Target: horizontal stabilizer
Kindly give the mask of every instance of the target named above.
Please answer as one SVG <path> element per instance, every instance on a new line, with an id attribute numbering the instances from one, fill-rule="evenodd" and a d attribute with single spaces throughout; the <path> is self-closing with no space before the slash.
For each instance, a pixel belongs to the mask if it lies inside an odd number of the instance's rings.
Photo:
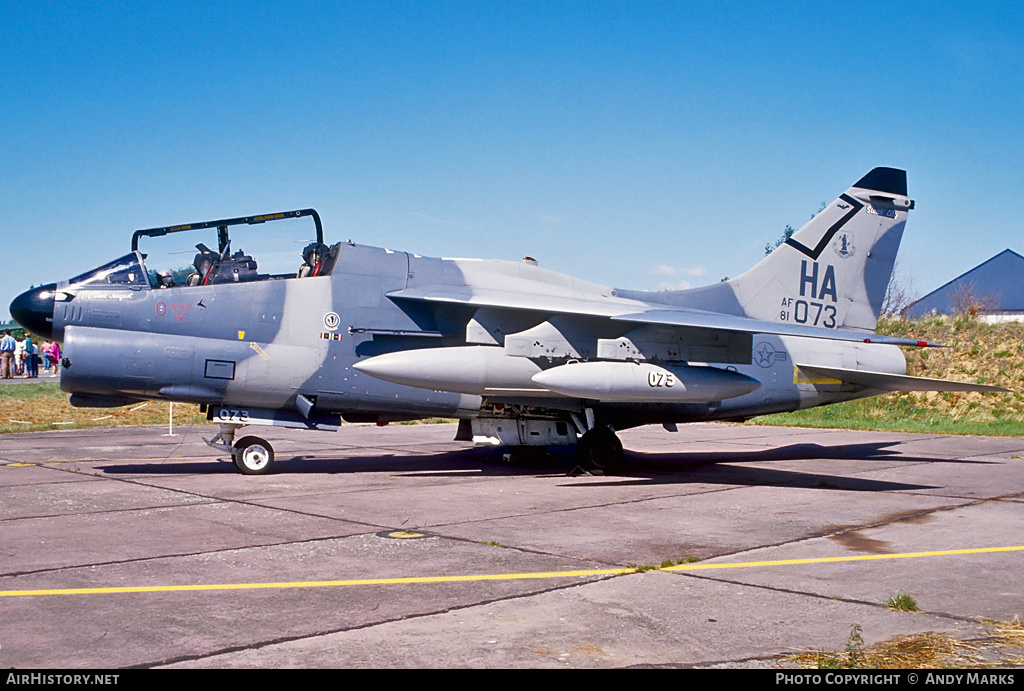
<path id="1" fill-rule="evenodd" d="M 1013 391 L 1002 387 L 970 383 L 869 371 L 806 365 L 796 365 L 799 369 L 808 375 L 840 380 L 844 382 L 885 391 L 903 391 L 970 392 L 990 392 L 1007 393 Z"/>
<path id="2" fill-rule="evenodd" d="M 745 317 L 687 309 L 666 310 L 662 309 L 653 309 L 645 312 L 621 315 L 612 317 L 612 321 L 624 321 L 636 323 L 686 327 L 719 331 L 787 336 L 796 336 L 821 339 L 916 347 L 943 347 L 939 344 L 912 339 L 880 335 L 873 333 L 824 328 L 806 325 L 763 321 Z"/>
<path id="3" fill-rule="evenodd" d="M 754 319 L 747 317 L 687 308 L 667 309 L 632 299 L 612 298 L 597 299 L 553 294 L 547 295 L 508 291 L 480 290 L 459 292 L 441 288 L 427 287 L 394 291 L 386 294 L 390 299 L 437 303 L 461 304 L 524 311 L 532 311 L 585 316 L 605 317 L 617 321 L 673 327 L 683 327 L 718 332 L 764 334 L 915 347 L 941 347 L 941 344 L 858 331 L 792 323 L 783 323 Z"/>

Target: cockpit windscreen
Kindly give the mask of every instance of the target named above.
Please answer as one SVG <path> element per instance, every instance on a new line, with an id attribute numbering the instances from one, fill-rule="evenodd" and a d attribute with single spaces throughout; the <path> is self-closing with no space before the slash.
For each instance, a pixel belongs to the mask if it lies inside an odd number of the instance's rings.
<path id="1" fill-rule="evenodd" d="M 119 287 L 140 287 L 149 285 L 149 280 L 139 260 L 137 253 L 133 252 L 122 257 L 75 277 L 70 279 L 69 283 L 78 287 L 100 287 L 104 288 Z"/>

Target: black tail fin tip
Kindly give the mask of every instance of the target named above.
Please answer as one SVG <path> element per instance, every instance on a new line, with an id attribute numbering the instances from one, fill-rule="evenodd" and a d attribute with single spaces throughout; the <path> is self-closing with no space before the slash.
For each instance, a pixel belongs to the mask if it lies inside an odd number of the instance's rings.
<path id="1" fill-rule="evenodd" d="M 907 197 L 907 182 L 906 171 L 898 169 L 885 167 L 876 167 L 857 182 L 854 187 Z"/>

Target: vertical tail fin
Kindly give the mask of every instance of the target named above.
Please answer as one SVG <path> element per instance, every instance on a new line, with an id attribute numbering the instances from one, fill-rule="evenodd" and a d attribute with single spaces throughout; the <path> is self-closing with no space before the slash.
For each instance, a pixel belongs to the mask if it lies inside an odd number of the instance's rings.
<path id="1" fill-rule="evenodd" d="M 721 283 L 690 290 L 658 294 L 658 300 L 670 304 L 724 312 L 768 321 L 794 323 L 829 328 L 874 331 L 897 254 L 908 212 L 914 208 L 914 202 L 907 198 L 906 171 L 882 167 L 873 169 L 749 271 L 736 278 Z"/>
<path id="2" fill-rule="evenodd" d="M 890 168 L 875 168 L 824 209 L 751 270 L 729 282 L 744 314 L 758 319 L 871 331 L 875 328 L 892 272 L 908 213 L 915 205 L 907 196 L 906 171 Z"/>

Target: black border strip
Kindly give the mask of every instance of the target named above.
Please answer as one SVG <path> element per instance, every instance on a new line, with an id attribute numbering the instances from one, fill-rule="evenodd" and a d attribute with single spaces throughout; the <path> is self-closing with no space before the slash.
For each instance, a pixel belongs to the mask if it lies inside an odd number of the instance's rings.
<path id="1" fill-rule="evenodd" d="M 791 246 L 816 261 L 820 255 L 828 244 L 839 230 L 855 216 L 864 206 L 864 204 L 844 193 L 839 199 L 850 204 L 853 208 L 849 211 L 824 234 L 817 244 L 814 249 L 809 248 L 801 243 L 790 238 L 786 240 L 786 244 Z"/>

